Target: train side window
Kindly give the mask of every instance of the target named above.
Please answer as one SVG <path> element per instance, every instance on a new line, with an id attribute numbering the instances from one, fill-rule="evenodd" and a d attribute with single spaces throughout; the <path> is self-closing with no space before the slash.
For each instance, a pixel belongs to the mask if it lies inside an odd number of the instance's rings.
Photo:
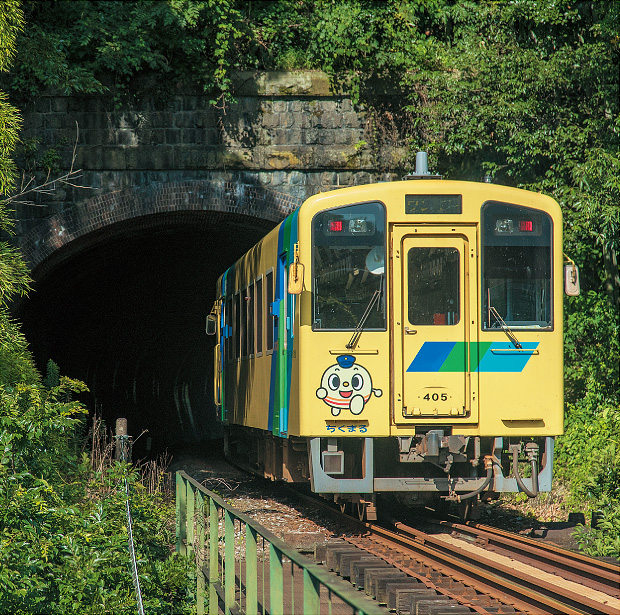
<path id="1" fill-rule="evenodd" d="M 460 320 L 460 297 L 459 268 L 460 256 L 458 249 L 449 247 L 425 248 L 417 247 L 409 250 L 407 255 L 408 269 L 408 317 L 410 324 L 419 325 L 456 325 Z"/>
<path id="2" fill-rule="evenodd" d="M 254 319 L 255 315 L 254 310 L 254 284 L 253 282 L 248 286 L 246 295 L 247 313 L 247 350 L 246 355 L 250 356 L 254 356 L 254 339 L 255 323 Z"/>
<path id="3" fill-rule="evenodd" d="M 263 349 L 263 279 L 261 275 L 255 282 L 255 322 L 256 356 L 261 356 Z"/>
<path id="4" fill-rule="evenodd" d="M 551 329 L 553 325 L 552 292 L 552 249 L 553 227 L 551 217 L 543 211 L 499 202 L 487 202 L 482 209 L 482 316 L 483 328 L 487 330 L 501 328 L 501 324 L 496 314 L 511 328 L 522 329 Z"/>
<path id="5" fill-rule="evenodd" d="M 240 299 L 241 297 L 240 293 L 236 293 L 234 299 L 234 323 L 234 337 L 235 359 L 240 359 L 241 339 L 242 339 L 241 332 L 241 303 Z"/>
<path id="6" fill-rule="evenodd" d="M 241 314 L 240 331 L 240 352 L 242 358 L 247 357 L 247 305 L 246 294 L 247 290 L 243 290 L 240 295 Z"/>
<path id="7" fill-rule="evenodd" d="M 273 351 L 274 343 L 274 317 L 272 314 L 271 306 L 274 300 L 274 291 L 273 270 L 269 270 L 266 275 L 265 279 L 266 311 L 265 309 L 266 318 L 266 349 L 269 354 Z"/>

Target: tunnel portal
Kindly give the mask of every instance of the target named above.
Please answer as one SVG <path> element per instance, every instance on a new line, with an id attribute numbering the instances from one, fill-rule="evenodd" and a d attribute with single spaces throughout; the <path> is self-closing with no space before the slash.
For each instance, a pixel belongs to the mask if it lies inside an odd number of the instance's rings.
<path id="1" fill-rule="evenodd" d="M 216 217 L 205 211 L 190 211 L 149 215 L 122 221 L 84 235 L 60 248 L 33 271 L 33 290 L 16 311 L 39 368 L 44 374 L 47 361 L 52 358 L 59 366 L 62 374 L 85 381 L 91 391 L 84 399 L 91 412 L 97 411 L 111 428 L 118 417 L 128 418 L 130 434 L 135 437 L 148 430 L 136 444 L 137 452 L 146 448 L 147 437 L 152 438 L 153 452 L 219 437 L 222 429 L 217 422 L 212 387 L 213 339 L 205 336 L 205 319 L 214 301 L 216 279 L 276 224 L 272 221 L 239 214 L 220 214 Z"/>

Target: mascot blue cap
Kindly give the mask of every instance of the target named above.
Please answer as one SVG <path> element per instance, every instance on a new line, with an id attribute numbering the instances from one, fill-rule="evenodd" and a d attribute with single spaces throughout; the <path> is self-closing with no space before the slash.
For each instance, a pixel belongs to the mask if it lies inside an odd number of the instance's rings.
<path id="1" fill-rule="evenodd" d="M 355 363 L 356 359 L 354 356 L 348 355 L 341 355 L 336 358 L 336 359 L 341 368 L 349 368 Z"/>

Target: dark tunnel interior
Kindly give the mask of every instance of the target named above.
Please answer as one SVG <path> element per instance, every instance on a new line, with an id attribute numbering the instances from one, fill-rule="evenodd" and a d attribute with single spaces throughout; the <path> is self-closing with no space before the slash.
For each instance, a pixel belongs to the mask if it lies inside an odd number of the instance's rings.
<path id="1" fill-rule="evenodd" d="M 61 374 L 84 381 L 91 391 L 82 397 L 91 412 L 97 411 L 111 429 L 117 418 L 127 417 L 129 434 L 135 438 L 147 430 L 134 444 L 134 458 L 146 457 L 148 443 L 153 454 L 221 437 L 221 427 L 217 424 L 212 385 L 214 338 L 205 335 L 205 320 L 214 302 L 216 279 L 238 258 L 268 232 L 274 223 L 229 215 L 216 220 L 206 212 L 191 212 L 191 215 L 169 214 L 140 218 L 107 227 L 104 232 L 93 233 L 67 244 L 33 272 L 33 292 L 14 309 L 14 316 L 20 321 L 38 367 L 44 375 L 48 359 L 52 359 L 59 365 Z"/>

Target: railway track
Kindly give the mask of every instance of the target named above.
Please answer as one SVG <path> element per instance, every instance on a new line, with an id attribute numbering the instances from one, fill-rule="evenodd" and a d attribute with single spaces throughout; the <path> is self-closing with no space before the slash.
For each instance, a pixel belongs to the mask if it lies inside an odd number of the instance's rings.
<path id="1" fill-rule="evenodd" d="M 447 533 L 430 534 L 398 523 L 393 529 L 365 523 L 368 535 L 360 537 L 351 537 L 346 540 L 367 552 L 375 555 L 422 582 L 430 578 L 437 591 L 480 613 L 498 612 L 499 603 L 513 608 L 518 612 L 555 615 L 561 613 L 569 615 L 593 614 L 616 615 L 620 612 L 620 601 L 618 597 L 618 584 L 620 580 L 620 567 L 599 562 L 578 554 L 534 544 L 521 545 L 516 558 L 514 539 L 506 534 L 493 534 L 496 549 L 492 550 Z M 456 582 L 476 591 L 475 595 L 452 595 L 450 588 Z M 552 552 L 558 557 L 558 564 L 550 557 Z M 524 562 L 523 552 L 528 554 L 529 563 Z M 583 577 L 579 572 L 582 567 L 588 570 Z M 500 553 L 500 544 L 502 550 L 511 554 Z"/>
<path id="2" fill-rule="evenodd" d="M 482 524 L 443 521 L 431 522 L 436 531 L 430 530 L 426 522 L 426 532 L 394 520 L 389 526 L 359 521 L 349 518 L 360 530 L 328 546 L 324 561 L 328 566 L 398 613 L 417 613 L 410 608 L 417 595 L 426 602 L 420 613 L 523 613 L 534 615 L 620 615 L 620 565 L 596 559 Z M 343 514 L 324 503 L 334 516 Z"/>
<path id="3" fill-rule="evenodd" d="M 398 613 L 411 613 L 409 600 L 418 595 L 428 603 L 425 607 L 429 613 L 522 613 L 530 615 L 620 615 L 620 564 L 600 560 L 496 528 L 474 522 L 457 522 L 424 519 L 424 530 L 395 520 L 385 524 L 364 522 L 343 513 L 325 500 L 287 488 L 293 498 L 305 500 L 314 508 L 319 508 L 354 528 L 350 535 L 328 544 L 325 552 L 319 557 L 333 570 Z"/>
<path id="4" fill-rule="evenodd" d="M 539 569 L 603 593 L 607 593 L 616 599 L 620 599 L 620 568 L 617 564 L 595 559 L 579 553 L 572 552 L 549 543 L 544 543 L 496 528 L 472 522 L 458 523 L 439 521 L 437 525 L 452 531 L 451 536 L 483 547 L 489 551 L 512 558 L 520 562 L 535 566 Z"/>

